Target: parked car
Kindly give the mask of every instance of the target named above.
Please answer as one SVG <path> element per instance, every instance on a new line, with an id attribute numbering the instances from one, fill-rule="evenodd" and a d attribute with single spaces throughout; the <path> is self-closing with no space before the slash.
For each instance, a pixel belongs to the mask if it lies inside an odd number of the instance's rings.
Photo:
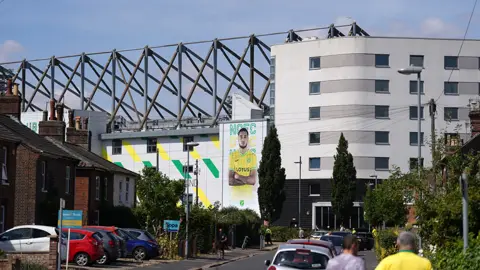
<path id="1" fill-rule="evenodd" d="M 58 235 L 58 231 L 55 227 L 36 225 L 22 225 L 10 229 L 1 234 L 0 235 L 0 250 L 7 251 L 30 252 L 48 252 L 50 249 L 50 235 Z"/>
<path id="2" fill-rule="evenodd" d="M 87 226 L 84 228 L 96 228 L 105 230 L 113 233 L 121 237 L 126 241 L 127 251 L 127 257 L 132 257 L 137 260 L 145 260 L 156 257 L 159 255 L 158 244 L 157 244 L 143 240 L 138 239 L 124 230 L 116 227 L 110 226 Z"/>
<path id="3" fill-rule="evenodd" d="M 104 254 L 101 259 L 96 260 L 97 264 L 103 265 L 108 264 L 114 261 L 116 261 L 119 256 L 119 249 L 121 249 L 120 245 L 116 239 L 114 238 L 113 233 L 106 231 L 98 229 L 92 228 L 86 228 L 86 230 L 96 232 L 98 232 L 100 237 L 101 237 L 102 242 L 103 242 Z"/>
<path id="4" fill-rule="evenodd" d="M 330 234 L 332 235 L 340 236 L 344 237 L 348 235 L 352 235 L 352 233 L 351 232 L 343 231 L 335 231 Z"/>
<path id="5" fill-rule="evenodd" d="M 332 242 L 327 241 L 312 239 L 293 239 L 287 241 L 287 244 L 293 244 L 310 245 L 324 247 L 329 249 L 333 257 L 338 255 L 336 250 Z"/>
<path id="6" fill-rule="evenodd" d="M 121 228 L 137 238 L 138 239 L 148 241 L 154 243 L 158 245 L 158 243 L 154 236 L 153 236 L 147 231 L 138 229 L 130 228 Z"/>
<path id="7" fill-rule="evenodd" d="M 335 235 L 325 235 L 321 237 L 321 240 L 326 241 L 332 242 L 334 246 L 336 251 L 337 251 L 337 254 L 341 254 L 343 251 L 343 241 L 344 237 L 343 236 Z"/>
<path id="8" fill-rule="evenodd" d="M 359 242 L 359 249 L 362 250 L 372 250 L 374 246 L 374 238 L 372 234 L 367 232 L 358 232 L 356 235 Z"/>
<path id="9" fill-rule="evenodd" d="M 127 257 L 127 247 L 126 240 L 114 233 L 110 232 L 107 232 L 109 233 L 114 237 L 119 247 L 120 247 L 118 251 L 119 253 L 119 258 L 123 258 Z"/>
<path id="10" fill-rule="evenodd" d="M 280 246 L 274 256 L 273 261 L 267 260 L 265 261 L 265 265 L 268 267 L 267 270 L 276 270 L 299 269 L 326 269 L 329 260 L 333 258 L 330 254 L 330 252 L 328 248 L 317 246 L 310 246 L 290 244 L 285 244 Z"/>
<path id="11" fill-rule="evenodd" d="M 310 238 L 312 239 L 316 239 L 319 240 L 321 236 L 326 235 L 328 232 L 324 230 L 318 230 L 316 231 L 315 231 L 312 233 Z"/>
<path id="12" fill-rule="evenodd" d="M 103 244 L 100 233 L 96 232 L 89 231 L 84 229 L 70 229 L 70 236 L 69 247 L 68 262 L 74 262 L 80 266 L 85 266 L 90 265 L 104 256 L 104 251 Z M 68 229 L 62 229 L 62 237 L 67 239 Z"/>

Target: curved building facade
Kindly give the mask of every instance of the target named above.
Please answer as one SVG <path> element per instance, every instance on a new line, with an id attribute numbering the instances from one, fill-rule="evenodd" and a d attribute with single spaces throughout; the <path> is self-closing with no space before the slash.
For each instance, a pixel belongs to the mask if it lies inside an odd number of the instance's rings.
<path id="1" fill-rule="evenodd" d="M 407 38 L 343 37 L 323 40 L 313 40 L 272 46 L 272 87 L 271 102 L 274 109 L 273 115 L 282 146 L 282 160 L 289 180 L 287 184 L 288 193 L 284 213 L 279 223 L 288 224 L 292 218 L 300 219 L 301 226 L 312 227 L 339 227 L 331 211 L 331 190 L 330 183 L 337 143 L 342 131 L 349 143 L 349 150 L 354 157 L 358 181 L 356 211 L 348 227 L 360 227 L 367 226 L 363 221 L 362 199 L 367 183 L 375 183 L 375 178 L 386 179 L 395 165 L 406 172 L 417 163 L 418 143 L 422 143 L 422 161 L 426 167 L 431 163 L 431 120 L 428 103 L 432 99 L 436 101 L 436 112 L 435 116 L 436 134 L 441 136 L 445 133 L 459 133 L 461 139 L 468 137 L 470 132 L 468 114 L 469 100 L 479 95 L 480 65 L 480 41 L 472 40 L 465 41 L 461 55 L 457 57 L 462 40 Z M 422 135 L 419 141 L 417 134 L 417 75 L 402 75 L 397 71 L 410 65 L 425 67 L 421 74 L 422 112 Z M 300 191 L 298 181 L 300 169 L 298 163 L 300 156 L 302 160 Z M 298 196 L 301 197 L 300 214 L 298 208 Z"/>

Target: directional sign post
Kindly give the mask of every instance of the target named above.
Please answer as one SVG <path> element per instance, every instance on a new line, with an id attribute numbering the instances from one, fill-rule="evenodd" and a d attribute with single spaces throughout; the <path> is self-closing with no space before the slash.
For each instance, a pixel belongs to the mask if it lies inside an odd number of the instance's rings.
<path id="1" fill-rule="evenodd" d="M 180 227 L 180 221 L 178 220 L 164 220 L 164 228 L 166 232 L 178 232 Z"/>
<path id="2" fill-rule="evenodd" d="M 64 228 L 81 228 L 82 226 L 83 215 L 82 210 L 65 210 L 61 211 L 62 215 L 60 217 L 60 211 L 59 214 L 59 218 L 58 223 L 59 227 Z"/>

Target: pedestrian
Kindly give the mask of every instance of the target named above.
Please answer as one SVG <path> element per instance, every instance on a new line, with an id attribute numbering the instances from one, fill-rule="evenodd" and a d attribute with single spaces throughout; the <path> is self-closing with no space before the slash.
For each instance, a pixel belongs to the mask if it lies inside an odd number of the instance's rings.
<path id="1" fill-rule="evenodd" d="M 356 232 L 355 228 L 352 228 L 352 234 L 354 234 L 355 236 Z"/>
<path id="2" fill-rule="evenodd" d="M 340 255 L 328 261 L 328 264 L 326 270 L 365 270 L 365 262 L 363 258 L 358 257 L 358 243 L 356 239 L 353 235 L 346 235 L 343 240 L 343 253 Z"/>
<path id="3" fill-rule="evenodd" d="M 416 246 L 416 237 L 413 233 L 409 232 L 403 232 L 398 236 L 396 244 L 399 251 L 398 253 L 389 256 L 382 260 L 376 268 L 376 270 L 432 270 L 431 262 L 427 259 L 419 256 L 415 254 Z"/>
<path id="4" fill-rule="evenodd" d="M 345 231 L 345 228 L 342 223 L 340 226 L 340 231 L 343 231 L 341 232 Z"/>
<path id="5" fill-rule="evenodd" d="M 220 257 L 221 255 L 221 259 L 224 259 L 225 251 L 225 247 L 226 249 L 228 239 L 226 235 L 223 231 L 221 227 L 219 230 L 219 235 L 220 239 L 218 244 L 217 247 L 218 256 L 216 257 Z"/>
<path id="6" fill-rule="evenodd" d="M 272 240 L 272 233 L 270 228 L 268 226 L 265 232 L 265 241 L 267 245 L 273 245 Z"/>
<path id="7" fill-rule="evenodd" d="M 305 238 L 304 233 L 304 231 L 300 226 L 299 231 L 299 238 L 304 239 Z"/>

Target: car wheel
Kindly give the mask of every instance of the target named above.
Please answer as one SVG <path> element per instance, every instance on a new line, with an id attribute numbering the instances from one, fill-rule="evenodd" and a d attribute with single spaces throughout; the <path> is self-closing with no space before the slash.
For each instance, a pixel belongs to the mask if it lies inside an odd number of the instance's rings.
<path id="1" fill-rule="evenodd" d="M 107 251 L 104 251 L 104 255 L 99 259 L 96 262 L 97 264 L 104 265 L 109 263 L 109 257 Z"/>
<path id="2" fill-rule="evenodd" d="M 142 247 L 138 247 L 133 250 L 133 258 L 137 260 L 145 260 L 147 257 L 146 249 Z"/>
<path id="3" fill-rule="evenodd" d="M 75 255 L 74 259 L 75 263 L 79 266 L 87 266 L 89 264 L 90 260 L 90 258 L 88 254 L 84 253 L 79 253 Z"/>

